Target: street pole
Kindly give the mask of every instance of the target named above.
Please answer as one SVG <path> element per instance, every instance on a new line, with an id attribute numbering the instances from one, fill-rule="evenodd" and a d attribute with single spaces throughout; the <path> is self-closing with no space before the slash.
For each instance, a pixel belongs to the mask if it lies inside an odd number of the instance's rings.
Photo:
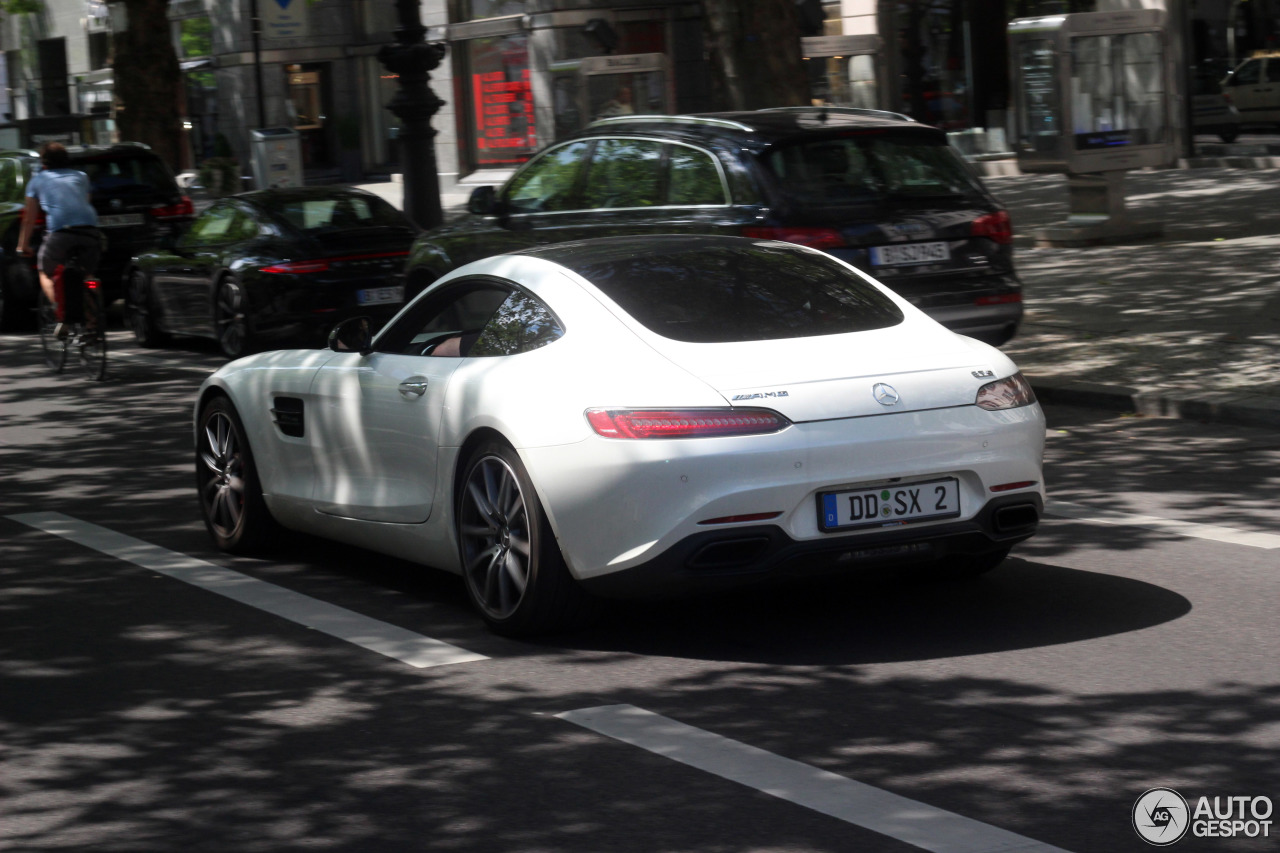
<path id="1" fill-rule="evenodd" d="M 422 228 L 430 228 L 441 224 L 443 219 L 434 146 L 435 131 L 429 122 L 444 103 L 428 86 L 430 72 L 439 66 L 446 49 L 444 44 L 427 44 L 425 40 L 426 29 L 420 22 L 419 0 L 395 0 L 399 27 L 395 30 L 396 44 L 384 46 L 379 52 L 378 59 L 390 71 L 398 76 L 399 90 L 387 107 L 402 121 L 398 141 L 403 177 L 403 208 L 406 215 Z"/>

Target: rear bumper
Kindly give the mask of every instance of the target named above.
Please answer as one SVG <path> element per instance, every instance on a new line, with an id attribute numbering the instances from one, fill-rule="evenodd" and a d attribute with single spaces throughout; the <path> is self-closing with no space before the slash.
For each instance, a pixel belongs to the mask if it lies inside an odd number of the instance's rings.
<path id="1" fill-rule="evenodd" d="M 1034 536 L 1043 512 L 1042 497 L 1036 493 L 1021 493 L 992 499 L 972 518 L 947 524 L 899 528 L 879 532 L 801 541 L 793 539 L 777 525 L 762 525 L 699 533 L 685 538 L 652 559 L 628 569 L 581 580 L 585 589 L 601 597 L 634 599 L 668 597 L 762 583 L 854 572 L 865 569 L 937 562 L 953 555 L 976 555 L 1003 549 Z"/>

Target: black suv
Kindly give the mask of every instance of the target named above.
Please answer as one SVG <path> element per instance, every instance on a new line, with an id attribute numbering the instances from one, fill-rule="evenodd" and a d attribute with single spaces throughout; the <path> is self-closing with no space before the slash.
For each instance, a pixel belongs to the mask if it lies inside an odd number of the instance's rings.
<path id="1" fill-rule="evenodd" d="M 425 234 L 413 246 L 407 270 L 407 297 L 447 271 L 478 258 L 539 244 L 600 236 L 670 233 L 717 233 L 789 241 L 821 249 L 868 272 L 953 330 L 999 345 L 1014 337 L 1023 313 L 1021 286 L 1012 263 L 1012 231 L 1009 216 L 963 159 L 949 146 L 944 132 L 894 113 L 858 109 L 789 108 L 759 111 L 676 116 L 621 116 L 602 120 L 539 153 L 499 189 L 480 187 L 470 196 L 469 216 Z"/>
<path id="2" fill-rule="evenodd" d="M 107 238 L 107 248 L 99 264 L 98 278 L 103 282 L 108 303 L 123 296 L 122 273 L 133 255 L 153 246 L 176 226 L 184 226 L 194 218 L 193 202 L 182 191 L 168 167 L 148 146 L 138 143 L 123 143 L 107 146 L 68 146 L 72 167 L 86 172 L 92 184 L 91 200 L 99 215 L 99 224 Z M 39 169 L 39 156 L 32 150 L 0 152 L 0 259 L 0 329 L 30 324 L 38 286 L 34 258 L 19 258 L 15 252 L 23 212 L 27 180 Z M 38 221 L 32 249 L 37 250 L 43 234 Z"/>

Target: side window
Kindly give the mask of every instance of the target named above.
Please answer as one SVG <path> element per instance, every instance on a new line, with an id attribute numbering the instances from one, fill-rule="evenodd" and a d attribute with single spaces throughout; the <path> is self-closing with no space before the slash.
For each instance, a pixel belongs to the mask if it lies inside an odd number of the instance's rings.
<path id="1" fill-rule="evenodd" d="M 260 224 L 252 212 L 242 210 L 239 215 L 233 222 L 228 234 L 228 242 L 235 242 L 253 239 L 260 235 Z"/>
<path id="2" fill-rule="evenodd" d="M 20 201 L 17 184 L 17 166 L 16 161 L 10 158 L 2 158 L 0 162 L 0 200 L 7 201 Z"/>
<path id="3" fill-rule="evenodd" d="M 574 142 L 549 151 L 513 177 L 506 191 L 506 200 L 512 214 L 567 210 L 571 209 L 576 181 L 588 146 L 588 142 Z"/>
<path id="4" fill-rule="evenodd" d="M 671 145 L 668 163 L 668 203 L 674 205 L 723 205 L 727 203 L 719 172 L 710 155 L 700 150 L 680 145 Z"/>
<path id="5" fill-rule="evenodd" d="M 197 219 L 180 241 L 181 246 L 197 246 L 220 245 L 234 238 L 234 228 L 240 215 L 238 210 L 229 203 L 213 207 Z"/>
<path id="6" fill-rule="evenodd" d="M 1253 85 L 1261 82 L 1261 60 L 1251 60 L 1243 65 L 1231 76 L 1230 85 Z"/>
<path id="7" fill-rule="evenodd" d="M 584 197 L 584 208 L 634 208 L 661 205 L 661 173 L 662 143 L 648 140 L 602 139 L 597 142 L 588 174 Z"/>
<path id="8" fill-rule="evenodd" d="M 479 338 L 469 352 L 469 356 L 495 356 L 512 355 L 537 349 L 560 338 L 565 333 L 559 322 L 546 306 L 532 296 L 521 291 L 513 291 L 489 320 Z"/>
<path id="9" fill-rule="evenodd" d="M 436 357 L 459 357 L 467 355 L 496 311 L 512 293 L 511 287 L 485 280 L 456 283 L 418 302 L 413 309 L 384 330 L 373 344 L 377 352 Z"/>
<path id="10" fill-rule="evenodd" d="M 1266 66 L 1266 82 L 1271 83 L 1280 82 L 1280 59 L 1268 59 Z"/>

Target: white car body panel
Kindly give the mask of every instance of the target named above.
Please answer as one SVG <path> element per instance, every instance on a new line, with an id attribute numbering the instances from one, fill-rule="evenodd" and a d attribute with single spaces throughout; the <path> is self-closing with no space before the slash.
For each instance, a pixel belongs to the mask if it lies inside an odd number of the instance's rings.
<path id="1" fill-rule="evenodd" d="M 444 358 L 306 350 L 265 353 L 227 364 L 204 383 L 201 397 L 215 388 L 231 397 L 248 432 L 269 509 L 283 525 L 459 573 L 452 498 L 463 444 L 480 430 L 490 430 L 509 442 L 524 461 L 573 576 L 591 579 L 640 565 L 682 539 L 709 529 L 702 520 L 777 511 L 776 524 L 795 540 L 856 541 L 865 531 L 826 533 L 817 530 L 817 492 L 899 478 L 906 483 L 950 475 L 960 479 L 962 519 L 971 518 L 991 496 L 991 485 L 1026 482 L 1023 492 L 1043 497 L 1044 416 L 1037 404 L 993 412 L 973 405 L 980 386 L 1017 372 L 1013 362 L 994 348 L 953 334 L 868 277 L 862 276 L 902 307 L 903 324 L 870 332 L 736 344 L 690 344 L 663 338 L 640 325 L 594 286 L 559 265 L 531 256 L 498 256 L 460 268 L 430 287 L 423 296 L 471 275 L 510 278 L 551 306 L 565 328 L 564 337 L 534 351 L 503 357 Z M 583 415 L 588 408 L 672 408 L 723 407 L 773 408 L 794 423 L 776 434 L 734 437 L 650 440 L 602 439 Z M 282 396 L 301 398 L 307 412 L 305 437 L 284 436 L 272 420 L 273 399 Z M 871 388 L 881 382 L 894 386 L 901 398 L 890 407 L 876 401 Z M 401 381 L 425 378 L 428 390 L 420 397 L 399 392 Z"/>

